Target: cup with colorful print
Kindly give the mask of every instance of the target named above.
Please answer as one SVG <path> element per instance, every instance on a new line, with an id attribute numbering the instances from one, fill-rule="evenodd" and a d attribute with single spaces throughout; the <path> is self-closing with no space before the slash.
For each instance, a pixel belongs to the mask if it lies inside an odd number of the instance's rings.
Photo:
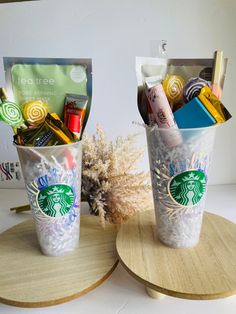
<path id="1" fill-rule="evenodd" d="M 211 164 L 211 158 L 214 142 L 216 126 L 194 129 L 177 129 L 178 135 L 183 139 L 178 145 L 171 147 L 164 142 L 163 137 L 163 133 L 171 132 L 171 137 L 175 130 L 161 129 L 157 127 L 146 127 L 146 131 L 149 155 L 150 166 L 156 221 L 156 227 L 157 235 L 160 241 L 168 246 L 176 248 L 184 248 L 196 246 L 199 240 L 202 223 L 203 212 L 205 208 L 205 201 L 207 189 L 209 169 Z"/>
<path id="2" fill-rule="evenodd" d="M 54 146 L 38 147 L 16 146 L 18 153 L 24 178 L 28 196 L 35 224 L 37 236 L 41 250 L 45 255 L 54 256 L 58 256 L 65 255 L 75 250 L 79 245 L 80 219 L 80 204 L 81 182 L 81 157 L 82 143 L 80 141 L 70 144 Z"/>

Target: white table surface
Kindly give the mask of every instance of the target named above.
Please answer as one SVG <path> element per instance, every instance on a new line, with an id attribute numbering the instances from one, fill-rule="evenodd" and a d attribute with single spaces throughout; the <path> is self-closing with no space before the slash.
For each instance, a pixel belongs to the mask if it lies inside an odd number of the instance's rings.
<path id="1" fill-rule="evenodd" d="M 167 296 L 159 301 L 151 298 L 147 295 L 143 286 L 132 278 L 119 264 L 114 272 L 107 281 L 94 290 L 79 298 L 63 304 L 49 307 L 31 309 L 25 308 L 21 308 L 0 304 L 0 314 L 14 314 L 27 313 L 34 314 L 38 313 L 43 314 L 72 314 L 76 313 L 89 314 L 147 314 L 157 313 L 162 314 L 189 314 L 236 314 L 236 295 L 224 299 L 201 301 L 185 300 Z M 220 186 L 210 186 L 208 192 L 206 207 L 208 211 L 222 216 L 236 223 L 236 185 L 224 185 Z M 27 198 L 24 190 L 14 190 L 0 189 L 0 232 L 6 230 L 12 226 L 21 222 L 28 218 L 30 214 L 26 213 L 16 214 L 9 211 L 10 206 L 11 207 L 27 204 Z M 88 210 L 84 206 L 83 211 Z"/>

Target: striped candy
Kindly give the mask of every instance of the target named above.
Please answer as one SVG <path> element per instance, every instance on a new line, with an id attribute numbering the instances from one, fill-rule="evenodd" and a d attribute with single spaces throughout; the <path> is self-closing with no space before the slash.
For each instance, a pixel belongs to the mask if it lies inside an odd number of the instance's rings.
<path id="1" fill-rule="evenodd" d="M 170 103 L 173 104 L 177 103 L 182 99 L 182 95 L 184 83 L 184 81 L 182 77 L 177 75 L 167 75 L 167 76 L 163 82 L 162 84 L 167 97 Z"/>
<path id="2" fill-rule="evenodd" d="M 184 101 L 188 102 L 193 99 L 193 98 L 198 96 L 202 88 L 207 85 L 208 87 L 209 85 L 209 84 L 206 80 L 196 77 L 198 78 L 192 78 L 188 81 L 183 90 Z"/>
<path id="3" fill-rule="evenodd" d="M 24 118 L 29 124 L 33 125 L 37 125 L 42 123 L 45 119 L 48 112 L 48 108 L 46 104 L 39 100 L 34 100 L 24 103 L 22 106 L 22 110 Z"/>
<path id="4" fill-rule="evenodd" d="M 6 101 L 0 104 L 0 120 L 4 121 L 6 123 L 11 126 L 17 126 L 23 124 L 23 118 L 21 112 L 21 111 L 18 105 L 14 103 L 9 101 Z"/>

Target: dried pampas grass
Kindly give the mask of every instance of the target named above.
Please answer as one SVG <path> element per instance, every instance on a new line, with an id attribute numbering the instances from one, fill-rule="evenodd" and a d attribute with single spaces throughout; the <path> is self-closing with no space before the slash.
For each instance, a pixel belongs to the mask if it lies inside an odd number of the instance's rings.
<path id="1" fill-rule="evenodd" d="M 107 141 L 104 131 L 98 125 L 96 134 L 91 137 L 87 135 L 83 135 L 83 150 L 82 193 L 86 198 L 90 206 L 91 213 L 100 216 L 103 226 L 106 221 L 116 224 L 119 224 L 135 213 L 139 211 L 150 209 L 152 205 L 152 198 L 149 173 L 137 173 L 137 163 L 143 155 L 143 150 L 134 147 L 135 139 L 135 134 L 124 138 L 120 137 L 113 143 Z"/>

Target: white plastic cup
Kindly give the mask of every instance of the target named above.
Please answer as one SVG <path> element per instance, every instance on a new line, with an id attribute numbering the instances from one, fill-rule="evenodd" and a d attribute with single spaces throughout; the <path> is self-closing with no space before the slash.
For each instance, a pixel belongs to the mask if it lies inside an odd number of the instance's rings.
<path id="1" fill-rule="evenodd" d="M 35 224 L 37 235 L 41 250 L 45 255 L 54 256 L 66 255 L 79 247 L 80 217 L 81 172 L 82 141 L 75 142 L 77 143 L 63 145 L 42 147 L 29 147 L 16 145 L 24 178 L 28 196 Z"/>
<path id="2" fill-rule="evenodd" d="M 166 245 L 175 248 L 186 248 L 193 247 L 198 244 L 202 223 L 203 212 L 205 208 L 205 200 L 207 189 L 209 168 L 211 163 L 211 158 L 214 142 L 216 126 L 194 129 L 161 129 L 156 126 L 151 128 L 147 126 L 146 131 L 148 147 L 154 204 L 155 210 L 157 235 L 160 241 Z M 179 138 L 180 135 L 182 140 L 170 148 L 164 138 L 168 137 Z"/>

